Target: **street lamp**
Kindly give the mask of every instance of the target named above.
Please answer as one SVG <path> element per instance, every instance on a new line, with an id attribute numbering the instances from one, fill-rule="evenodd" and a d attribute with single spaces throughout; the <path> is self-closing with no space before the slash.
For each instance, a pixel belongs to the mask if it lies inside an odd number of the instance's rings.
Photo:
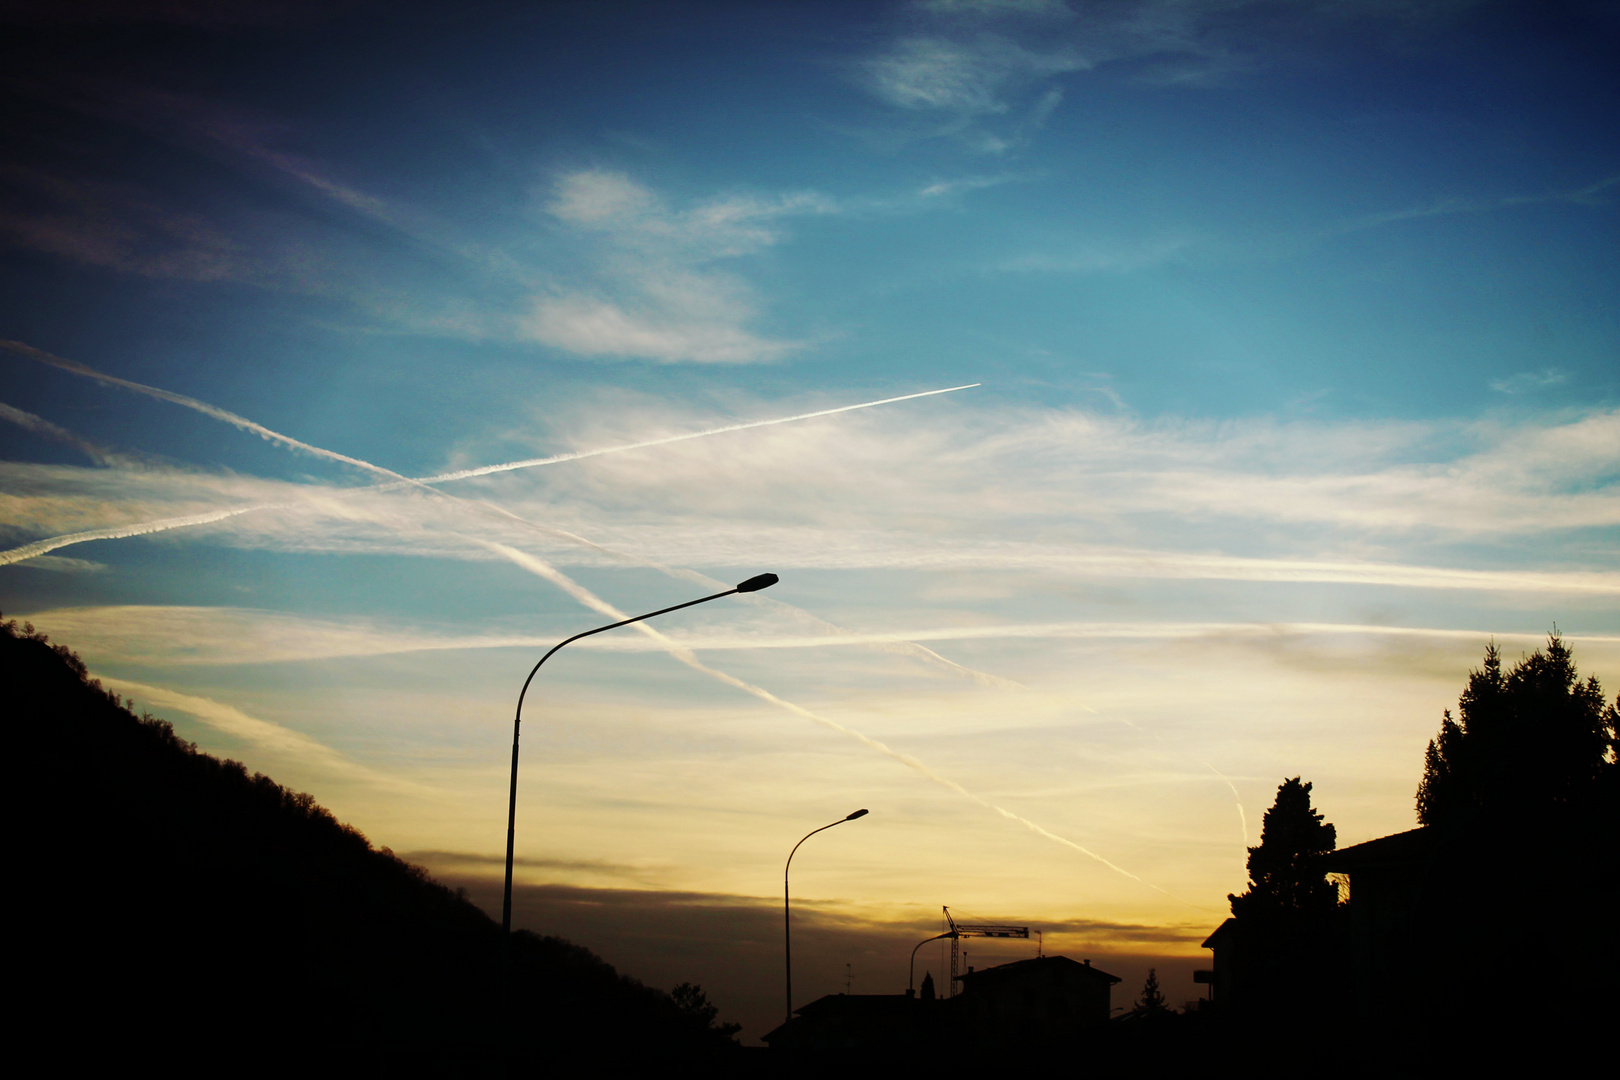
<path id="1" fill-rule="evenodd" d="M 790 1024 L 792 1016 L 791 961 L 791 919 L 789 897 L 788 874 L 792 858 L 800 845 L 814 835 L 840 824 L 860 818 L 868 814 L 869 810 L 862 808 L 839 820 L 819 828 L 805 835 L 793 848 L 784 867 L 785 958 L 786 978 L 786 997 L 787 1003 L 786 1022 Z"/>
<path id="2" fill-rule="evenodd" d="M 935 941 L 958 936 L 957 932 L 953 930 L 926 939 L 918 943 L 912 951 L 908 973 L 908 986 L 907 997 L 915 997 L 915 982 L 914 977 L 915 955 L 922 945 Z"/>
<path id="3" fill-rule="evenodd" d="M 770 587 L 779 581 L 777 574 L 765 573 L 753 577 L 726 591 L 626 619 L 580 633 L 566 639 L 550 649 L 532 669 L 520 692 L 515 716 L 511 763 L 508 826 L 506 846 L 505 879 L 503 902 L 503 936 L 508 963 L 511 956 L 510 940 L 516 803 L 519 753 L 519 733 L 523 701 L 530 684 L 544 662 L 564 646 L 585 637 L 737 593 L 750 593 Z"/>

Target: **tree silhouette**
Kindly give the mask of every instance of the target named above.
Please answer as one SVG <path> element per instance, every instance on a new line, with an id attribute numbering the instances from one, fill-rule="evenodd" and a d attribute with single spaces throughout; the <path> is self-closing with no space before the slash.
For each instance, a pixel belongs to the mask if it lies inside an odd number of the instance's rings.
<path id="1" fill-rule="evenodd" d="M 671 997 L 679 1012 L 690 1019 L 696 1026 L 717 1032 L 729 1039 L 742 1029 L 737 1023 L 715 1024 L 719 1008 L 710 1002 L 700 985 L 687 982 L 679 984 L 671 992 Z"/>
<path id="2" fill-rule="evenodd" d="M 1156 976 L 1156 968 L 1150 968 L 1137 1008 L 1139 1012 L 1150 1015 L 1161 1014 L 1168 1010 Z"/>
<path id="3" fill-rule="evenodd" d="M 1606 772 L 1613 777 L 1617 707 L 1606 708 L 1601 688 L 1595 675 L 1581 682 L 1570 651 L 1555 631 L 1543 651 L 1539 650 L 1503 673 L 1500 652 L 1493 642 L 1487 646 L 1482 667 L 1472 672 L 1459 699 L 1457 720 L 1446 710 L 1440 729 L 1426 750 L 1424 773 L 1416 797 L 1419 823 L 1426 825 L 1454 824 L 1482 811 L 1519 806 L 1547 807 L 1581 800 Z"/>
<path id="4" fill-rule="evenodd" d="M 1310 805 L 1311 784 L 1297 777 L 1284 781 L 1279 787 L 1274 805 L 1264 815 L 1261 845 L 1248 849 L 1249 886 L 1242 895 L 1228 895 L 1234 916 L 1278 916 L 1292 913 L 1305 915 L 1331 912 L 1337 901 L 1337 889 L 1318 866 L 1317 858 L 1336 847 L 1336 828 Z"/>

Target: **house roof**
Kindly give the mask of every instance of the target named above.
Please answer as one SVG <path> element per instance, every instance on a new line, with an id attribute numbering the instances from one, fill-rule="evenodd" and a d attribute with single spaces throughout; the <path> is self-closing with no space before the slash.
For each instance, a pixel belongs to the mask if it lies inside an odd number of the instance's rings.
<path id="1" fill-rule="evenodd" d="M 984 981 L 996 981 L 1003 978 L 1019 976 L 1038 970 L 1049 970 L 1055 965 L 1060 965 L 1065 970 L 1071 970 L 1108 980 L 1110 984 L 1121 982 L 1121 978 L 1085 963 L 1078 962 L 1063 956 L 1040 956 L 967 973 L 961 977 L 965 980 Z"/>
<path id="2" fill-rule="evenodd" d="M 1212 949 L 1217 947 L 1218 939 L 1235 932 L 1236 918 L 1229 917 L 1206 938 L 1201 947 Z"/>
<path id="3" fill-rule="evenodd" d="M 1331 872 L 1349 872 L 1370 867 L 1409 864 L 1423 861 L 1429 856 L 1435 841 L 1435 833 L 1428 826 L 1414 829 L 1379 838 L 1326 854 L 1322 857 L 1321 864 L 1324 870 Z"/>
<path id="4" fill-rule="evenodd" d="M 813 1023 L 839 1018 L 843 1020 L 858 1019 L 865 1022 L 892 1023 L 915 1016 L 920 1008 L 935 1004 L 903 995 L 851 995 L 839 993 L 824 996 L 793 1010 L 795 1017 Z M 770 1043 L 786 1031 L 787 1025 L 783 1024 L 761 1037 L 763 1041 Z"/>

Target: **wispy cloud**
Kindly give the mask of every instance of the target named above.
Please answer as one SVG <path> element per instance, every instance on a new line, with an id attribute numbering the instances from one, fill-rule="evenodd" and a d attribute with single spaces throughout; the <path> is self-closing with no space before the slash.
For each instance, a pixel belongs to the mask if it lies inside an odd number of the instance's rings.
<path id="1" fill-rule="evenodd" d="M 714 264 L 758 251 L 782 239 L 781 221 L 790 217 L 835 212 L 833 201 L 810 192 L 775 196 L 727 195 L 675 210 L 651 190 L 623 174 L 604 170 L 582 170 L 557 175 L 543 207 L 560 226 L 588 241 L 592 251 L 594 286 L 559 285 L 535 300 L 530 314 L 519 321 L 520 333 L 537 342 L 585 356 L 649 359 L 662 362 L 750 363 L 777 359 L 799 347 L 799 343 L 762 336 L 748 328 L 758 312 L 749 287 Z"/>
<path id="2" fill-rule="evenodd" d="M 1184 258 L 1198 241 L 1190 236 L 1152 238 L 1126 243 L 1094 243 L 1065 251 L 1032 253 L 1005 260 L 995 266 L 997 270 L 1012 273 L 1123 274 L 1171 263 Z"/>
<path id="3" fill-rule="evenodd" d="M 1540 193 L 1473 197 L 1447 196 L 1415 206 L 1363 215 L 1343 222 L 1326 231 L 1330 235 L 1357 232 L 1407 222 L 1447 216 L 1487 213 L 1527 206 L 1561 203 L 1588 206 L 1612 205 L 1613 199 L 1603 195 L 1620 183 L 1620 173 L 1578 187 Z"/>
<path id="4" fill-rule="evenodd" d="M 746 565 L 767 551 L 776 566 L 1026 569 L 1077 577 L 1303 581 L 1497 591 L 1607 589 L 1605 570 L 1514 559 L 1511 569 L 1435 544 L 1510 545 L 1568 531 L 1613 528 L 1620 520 L 1620 413 L 1473 423 L 1285 424 L 1262 420 L 1215 425 L 1043 409 L 951 408 L 921 416 L 856 412 L 833 427 L 782 424 L 736 431 L 724 440 L 668 441 L 666 453 L 578 455 L 565 471 L 507 473 L 499 505 L 479 514 L 493 538 L 541 545 L 567 564 Z M 183 524 L 210 529 L 209 541 L 300 551 L 395 552 L 437 557 L 488 558 L 459 537 L 466 517 L 455 501 L 396 496 L 386 483 L 371 489 L 324 487 L 161 467 L 90 469 L 12 463 L 3 517 L 13 530 L 56 537 L 10 549 L 6 561 L 46 554 L 70 542 L 148 533 Z M 668 430 L 682 421 L 636 409 L 614 409 L 612 425 L 585 429 L 575 438 L 612 444 L 634 429 Z M 963 502 L 997 508 L 990 518 L 960 519 Z M 799 493 L 791 507 L 769 497 L 783 483 Z M 274 515 L 244 512 L 268 504 L 284 508 Z M 1257 550 L 1255 527 L 1269 539 Z M 126 523 L 106 525 L 111 510 Z"/>
<path id="5" fill-rule="evenodd" d="M 966 43 L 935 37 L 917 37 L 900 40 L 891 51 L 868 61 L 865 66 L 867 85 L 875 94 L 894 105 L 911 110 L 936 110 L 967 118 L 1009 113 L 1014 107 L 1008 96 L 1034 81 L 1091 66 L 1075 54 L 1032 51 L 1004 38 L 988 36 Z"/>
<path id="6" fill-rule="evenodd" d="M 108 570 L 107 564 L 75 558 L 42 555 L 23 562 L 26 567 L 60 573 L 93 573 Z"/>
<path id="7" fill-rule="evenodd" d="M 533 651 L 557 644 L 554 636 L 531 633 L 456 633 L 367 619 L 332 620 L 255 608 L 130 605 L 50 609 L 29 614 L 30 621 L 59 639 L 72 641 L 99 663 L 168 668 L 278 664 L 427 652 L 521 649 Z M 666 631 L 661 639 L 631 635 L 592 637 L 570 648 L 620 653 L 665 652 L 671 645 L 694 653 L 834 649 L 881 644 L 1015 640 L 1144 642 L 1351 637 L 1476 642 L 1489 640 L 1533 646 L 1546 638 L 1543 630 L 1524 627 L 1432 627 L 1373 624 L 1279 622 L 1076 621 L 1033 623 L 981 622 L 975 625 L 914 625 L 890 631 L 850 631 L 835 627 L 816 633 L 786 633 L 777 618 L 762 618 L 754 628 Z M 1565 637 L 1572 644 L 1620 644 L 1620 636 L 1576 634 Z M 1620 593 L 1619 576 L 1609 582 L 1608 595 Z"/>
<path id="8" fill-rule="evenodd" d="M 981 33 L 964 39 L 933 35 L 902 38 L 884 52 L 865 61 L 859 69 L 859 80 L 875 97 L 904 112 L 938 118 L 930 123 L 931 134 L 952 136 L 980 152 L 1000 153 L 1025 142 L 1031 133 L 1041 128 L 1062 100 L 1062 89 L 1051 81 L 1054 76 L 1087 69 L 1092 63 L 1067 47 L 1031 49 L 1000 35 Z"/>
<path id="9" fill-rule="evenodd" d="M 1123 65 L 1134 82 L 1189 89 L 1216 87 L 1297 55 L 1302 42 L 1333 42 L 1349 25 L 1392 40 L 1408 40 L 1442 27 L 1480 0 L 1440 0 L 1436 2 L 1292 3 L 1281 0 L 1225 0 L 1219 3 L 1169 3 L 1158 0 L 1112 0 L 1108 3 L 1054 0 L 923 0 L 910 6 L 903 31 L 859 64 L 857 81 L 886 105 L 939 122 L 919 126 L 912 136 L 951 137 L 975 151 L 1001 153 L 1029 142 L 1063 98 L 1064 78 L 1111 65 Z"/>
<path id="10" fill-rule="evenodd" d="M 0 402 L 0 419 L 46 439 L 72 446 L 98 464 L 117 464 L 126 460 L 103 447 L 36 415 Z"/>
<path id="11" fill-rule="evenodd" d="M 1521 372 L 1505 378 L 1493 380 L 1488 384 L 1490 388 L 1499 392 L 1512 395 L 1527 393 L 1545 387 L 1561 384 L 1567 380 L 1567 374 L 1557 369 L 1550 368 L 1537 372 Z"/>
<path id="12" fill-rule="evenodd" d="M 303 733 L 253 716 L 234 706 L 208 698 L 110 676 L 98 675 L 102 683 L 132 700 L 132 707 L 180 711 L 199 720 L 223 734 L 280 758 L 321 774 L 418 795 L 429 793 L 429 789 L 359 764 Z"/>
<path id="13" fill-rule="evenodd" d="M 0 185 L 9 189 L 5 210 L 0 211 L 0 235 L 12 244 L 41 251 L 85 265 L 154 278 L 208 282 L 261 280 L 266 276 L 263 257 L 249 253 L 237 237 L 199 213 L 164 206 L 152 196 L 128 184 L 71 176 L 39 167 L 10 166 L 0 169 Z"/>

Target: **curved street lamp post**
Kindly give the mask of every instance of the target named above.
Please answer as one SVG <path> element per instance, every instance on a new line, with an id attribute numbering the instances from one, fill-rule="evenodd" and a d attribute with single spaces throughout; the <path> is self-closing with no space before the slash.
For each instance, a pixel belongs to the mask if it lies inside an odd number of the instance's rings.
<path id="1" fill-rule="evenodd" d="M 915 997 L 915 982 L 914 977 L 915 955 L 922 945 L 935 941 L 958 936 L 955 931 L 948 931 L 919 942 L 912 950 L 908 976 L 908 986 L 907 997 Z"/>
<path id="2" fill-rule="evenodd" d="M 514 733 L 512 746 L 502 925 L 506 963 L 510 965 L 511 955 L 510 941 L 516 804 L 519 752 L 519 733 L 523 701 L 530 684 L 542 665 L 555 653 L 566 645 L 585 637 L 734 594 L 756 592 L 779 582 L 777 574 L 765 573 L 753 577 L 726 591 L 626 619 L 577 634 L 552 647 L 534 666 L 520 691 L 514 722 Z"/>
<path id="3" fill-rule="evenodd" d="M 792 1015 L 791 962 L 791 918 L 789 896 L 788 874 L 793 856 L 801 845 L 812 836 L 840 824 L 860 818 L 868 814 L 869 810 L 862 808 L 839 820 L 819 828 L 805 835 L 793 848 L 784 867 L 785 958 L 786 978 L 786 998 L 787 1002 L 786 1023 L 791 1023 Z"/>

